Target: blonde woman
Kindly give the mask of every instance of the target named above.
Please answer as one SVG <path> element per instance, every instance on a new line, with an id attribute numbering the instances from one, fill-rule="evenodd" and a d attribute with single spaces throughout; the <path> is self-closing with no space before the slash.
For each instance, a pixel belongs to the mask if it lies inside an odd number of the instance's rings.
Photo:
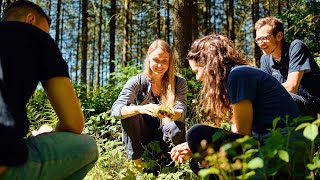
<path id="1" fill-rule="evenodd" d="M 137 164 L 142 164 L 143 146 L 144 145 L 152 141 L 158 141 L 163 142 L 168 147 L 170 143 L 177 144 L 185 142 L 185 127 L 183 122 L 185 117 L 187 98 L 187 83 L 185 79 L 174 74 L 174 62 L 171 53 L 170 46 L 165 41 L 158 39 L 151 44 L 146 55 L 144 72 L 133 77 L 128 80 L 112 107 L 112 116 L 121 120 L 122 130 L 122 138 L 126 148 L 127 155 L 129 160 L 133 160 Z M 160 114 L 154 117 L 155 113 L 154 112 L 159 108 L 160 104 L 170 107 L 173 113 L 170 115 Z"/>

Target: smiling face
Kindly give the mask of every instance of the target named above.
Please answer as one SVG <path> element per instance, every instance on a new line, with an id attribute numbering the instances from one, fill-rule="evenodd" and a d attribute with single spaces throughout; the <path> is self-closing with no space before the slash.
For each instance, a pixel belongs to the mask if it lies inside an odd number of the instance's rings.
<path id="1" fill-rule="evenodd" d="M 277 34 L 273 34 L 273 30 L 271 26 L 269 25 L 265 25 L 260 28 L 256 30 L 256 42 L 264 54 L 268 55 L 278 51 L 279 47 L 281 50 L 282 32 L 278 32 Z"/>
<path id="2" fill-rule="evenodd" d="M 150 63 L 150 68 L 153 73 L 153 74 L 160 75 L 164 75 L 168 69 L 169 67 L 170 54 L 169 53 L 165 51 L 160 48 L 156 48 L 155 50 L 151 52 L 148 56 Z"/>
<path id="3" fill-rule="evenodd" d="M 204 69 L 205 69 L 204 67 L 197 64 L 196 61 L 192 60 L 189 60 L 189 64 L 192 70 L 192 72 L 196 74 L 196 80 L 203 81 L 204 81 Z"/>

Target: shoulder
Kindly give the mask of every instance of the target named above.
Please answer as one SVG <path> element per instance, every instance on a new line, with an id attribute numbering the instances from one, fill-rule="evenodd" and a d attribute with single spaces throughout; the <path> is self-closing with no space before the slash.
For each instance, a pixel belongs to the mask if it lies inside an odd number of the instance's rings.
<path id="1" fill-rule="evenodd" d="M 297 40 L 292 41 L 289 46 L 289 50 L 291 51 L 295 51 L 305 48 L 307 48 L 306 44 L 300 40 L 296 39 Z"/>
<path id="2" fill-rule="evenodd" d="M 127 82 L 128 85 L 139 85 L 148 84 L 146 83 L 150 82 L 150 78 L 145 75 L 146 74 L 141 73 L 139 74 L 138 74 L 129 78 Z"/>
<path id="3" fill-rule="evenodd" d="M 177 82 L 186 82 L 186 79 L 184 77 L 177 75 L 175 75 L 175 78 Z"/>
<path id="4" fill-rule="evenodd" d="M 184 77 L 177 75 L 175 75 L 175 82 L 176 80 L 175 84 L 178 86 L 187 86 L 187 81 Z"/>
<path id="5" fill-rule="evenodd" d="M 244 65 L 240 65 L 242 66 L 236 66 L 232 68 L 228 76 L 227 77 L 227 82 L 228 84 L 232 82 L 234 82 L 238 83 L 243 81 L 244 82 L 252 81 L 256 81 L 256 80 L 261 78 L 261 76 L 264 76 L 265 72 L 262 71 L 255 67 Z"/>
<path id="6" fill-rule="evenodd" d="M 239 65 L 241 66 L 236 66 L 231 69 L 230 74 L 231 75 L 235 75 L 236 73 L 236 75 L 240 74 L 243 75 L 255 73 L 259 72 L 260 70 L 259 71 L 256 67 L 245 65 Z"/>
<path id="7" fill-rule="evenodd" d="M 51 36 L 47 33 L 36 27 L 27 23 L 15 21 L 6 21 L 0 23 L 0 27 L 2 31 L 2 33 L 5 33 L 10 36 L 14 35 L 19 37 L 20 38 L 31 39 L 36 42 L 46 41 L 50 41 L 54 42 L 54 41 Z"/>

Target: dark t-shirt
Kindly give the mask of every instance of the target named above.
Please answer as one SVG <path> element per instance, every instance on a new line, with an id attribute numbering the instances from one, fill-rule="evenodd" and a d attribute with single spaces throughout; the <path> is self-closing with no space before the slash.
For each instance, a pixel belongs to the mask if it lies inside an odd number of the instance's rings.
<path id="1" fill-rule="evenodd" d="M 0 55 L 4 78 L 3 80 L 2 95 L 15 121 L 15 125 L 14 128 L 8 128 L 0 124 L 0 140 L 1 144 L 6 144 L 6 146 L 0 146 L 0 165 L 15 165 L 23 163 L 27 157 L 26 147 L 23 138 L 27 133 L 29 129 L 29 122 L 26 116 L 26 105 L 37 86 L 40 81 L 44 87 L 47 80 L 54 77 L 69 77 L 68 67 L 61 54 L 54 40 L 46 33 L 32 25 L 20 22 L 0 22 Z"/>
<path id="2" fill-rule="evenodd" d="M 284 42 L 282 53 L 281 60 L 278 64 L 271 55 L 265 55 L 261 57 L 261 65 L 260 69 L 276 78 L 280 83 L 284 83 L 287 79 L 289 73 L 294 72 L 300 71 L 304 71 L 304 74 L 301 80 L 299 88 L 297 94 L 304 97 L 305 99 L 318 101 L 320 104 L 320 69 L 306 45 L 300 40 L 295 40 L 289 44 Z"/>
<path id="3" fill-rule="evenodd" d="M 298 117 L 300 113 L 297 106 L 294 101 L 290 95 L 285 89 L 275 78 L 256 68 L 242 65 L 243 66 L 239 66 L 233 67 L 230 73 L 227 78 L 227 84 L 228 96 L 232 104 L 238 103 L 239 101 L 247 99 L 251 101 L 253 106 L 253 122 L 252 131 L 254 136 L 260 136 L 265 134 L 268 132 L 267 129 L 272 128 L 272 122 L 276 117 L 280 117 L 284 120 L 285 115 L 289 115 L 290 122 L 293 118 Z M 279 127 L 284 127 L 285 124 L 283 120 L 278 123 Z"/>

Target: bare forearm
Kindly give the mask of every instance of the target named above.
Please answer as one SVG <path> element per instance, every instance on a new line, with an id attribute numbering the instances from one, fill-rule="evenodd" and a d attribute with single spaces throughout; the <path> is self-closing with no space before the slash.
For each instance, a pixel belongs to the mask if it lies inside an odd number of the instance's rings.
<path id="1" fill-rule="evenodd" d="M 282 84 L 287 91 L 291 93 L 297 93 L 298 89 L 298 87 L 296 86 L 292 86 L 287 82 L 283 83 Z"/>
<path id="2" fill-rule="evenodd" d="M 172 115 L 172 120 L 176 120 L 180 119 L 180 118 L 182 114 L 183 113 L 175 111 L 173 117 Z"/>
<path id="3" fill-rule="evenodd" d="M 134 106 L 123 106 L 121 110 L 121 115 L 125 118 L 127 118 L 141 113 L 139 111 L 140 106 L 136 105 Z"/>
<path id="4" fill-rule="evenodd" d="M 74 133 L 79 134 L 81 134 L 83 130 L 84 126 L 84 124 L 82 123 L 71 124 L 63 123 L 60 121 L 59 121 L 56 126 L 55 129 L 55 131 L 65 131 Z"/>

